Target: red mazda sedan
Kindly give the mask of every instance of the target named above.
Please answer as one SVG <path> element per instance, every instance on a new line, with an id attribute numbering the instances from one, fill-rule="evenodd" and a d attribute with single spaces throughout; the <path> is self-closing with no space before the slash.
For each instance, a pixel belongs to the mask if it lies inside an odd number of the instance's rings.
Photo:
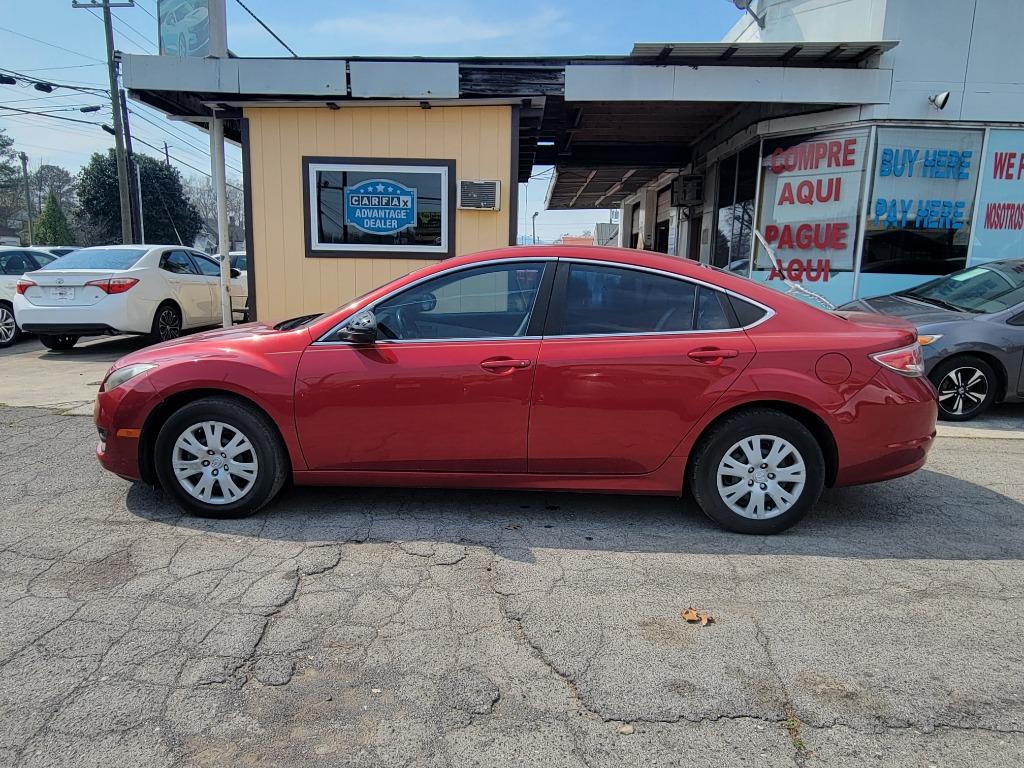
<path id="1" fill-rule="evenodd" d="M 143 349 L 116 362 L 101 385 L 95 411 L 101 464 L 124 478 L 158 484 L 191 512 L 218 518 L 251 514 L 270 502 L 290 475 L 296 484 L 472 487 L 680 495 L 687 485 L 705 513 L 728 530 L 761 534 L 779 532 L 796 522 L 815 504 L 823 487 L 867 483 L 905 475 L 921 467 L 935 435 L 936 395 L 925 377 L 914 328 L 886 316 L 822 311 L 769 288 L 693 262 L 651 253 L 607 248 L 519 247 L 454 258 L 407 275 L 327 314 L 203 333 Z"/>

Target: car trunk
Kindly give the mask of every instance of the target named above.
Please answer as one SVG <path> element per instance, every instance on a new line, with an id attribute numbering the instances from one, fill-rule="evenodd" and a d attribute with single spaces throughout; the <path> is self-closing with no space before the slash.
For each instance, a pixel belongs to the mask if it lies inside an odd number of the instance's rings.
<path id="1" fill-rule="evenodd" d="M 903 318 L 869 312 L 841 310 L 833 310 L 831 314 L 863 329 L 865 333 L 879 338 L 879 343 L 884 347 L 892 348 L 912 344 L 917 340 L 917 330 L 915 326 Z"/>
<path id="2" fill-rule="evenodd" d="M 89 282 L 128 275 L 128 270 L 97 269 L 61 270 L 50 269 L 31 273 L 25 277 L 37 284 L 25 290 L 24 297 L 30 303 L 37 306 L 90 306 L 96 304 L 108 295 L 100 287 L 87 285 Z"/>

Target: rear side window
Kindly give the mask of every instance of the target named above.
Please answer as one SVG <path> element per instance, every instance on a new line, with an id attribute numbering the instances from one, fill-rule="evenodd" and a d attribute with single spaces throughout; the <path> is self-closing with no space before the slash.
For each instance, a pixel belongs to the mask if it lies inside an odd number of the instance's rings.
<path id="1" fill-rule="evenodd" d="M 41 270 L 92 269 L 115 270 L 127 270 L 134 266 L 145 254 L 147 250 L 139 249 L 132 249 L 88 248 L 74 251 L 42 267 Z"/>
<path id="2" fill-rule="evenodd" d="M 735 327 L 727 303 L 728 299 L 727 295 L 719 291 L 703 286 L 699 288 L 698 295 L 696 318 L 696 329 L 702 331 L 725 330 Z"/>
<path id="3" fill-rule="evenodd" d="M 746 327 L 755 323 L 764 318 L 767 313 L 767 310 L 742 299 L 730 295 L 728 297 L 733 311 L 736 316 L 739 327 Z"/>
<path id="4" fill-rule="evenodd" d="M 180 251 L 171 251 L 162 256 L 160 267 L 165 271 L 176 274 L 197 274 L 196 269 L 193 265 L 187 253 Z"/>
<path id="5" fill-rule="evenodd" d="M 661 275 L 635 270 L 595 265 L 572 264 L 568 275 L 561 321 L 556 332 L 561 335 L 605 335 L 647 333 L 667 333 L 693 330 L 697 289 L 696 284 Z"/>
<path id="6" fill-rule="evenodd" d="M 36 268 L 35 264 L 24 252 L 18 251 L 10 251 L 12 252 L 0 253 L 0 273 L 7 275 L 21 275 Z"/>

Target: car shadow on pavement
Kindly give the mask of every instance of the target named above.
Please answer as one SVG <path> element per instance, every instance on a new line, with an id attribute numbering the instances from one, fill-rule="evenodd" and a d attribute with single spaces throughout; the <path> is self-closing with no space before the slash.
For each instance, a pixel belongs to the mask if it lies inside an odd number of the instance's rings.
<path id="1" fill-rule="evenodd" d="M 429 489 L 336 488 L 290 488 L 254 517 L 224 520 L 206 519 L 183 514 L 164 492 L 136 483 L 126 496 L 130 512 L 154 522 L 233 536 L 327 544 L 372 542 L 426 545 L 433 543 L 485 546 L 503 558 L 533 563 L 536 549 L 693 554 L 796 555 L 874 559 L 889 558 L 959 560 L 1024 559 L 1024 504 L 992 490 L 936 471 L 922 470 L 911 476 L 882 484 L 826 491 L 818 505 L 804 521 L 783 534 L 768 537 L 733 534 L 717 528 L 692 502 L 660 497 L 530 492 Z"/>

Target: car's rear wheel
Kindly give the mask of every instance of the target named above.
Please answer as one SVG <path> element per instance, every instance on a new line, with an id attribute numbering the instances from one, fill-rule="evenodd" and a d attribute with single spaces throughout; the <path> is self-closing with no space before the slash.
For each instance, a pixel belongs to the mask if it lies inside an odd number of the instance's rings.
<path id="1" fill-rule="evenodd" d="M 10 346 L 16 342 L 20 336 L 20 330 L 16 323 L 12 305 L 6 302 L 0 302 L 0 348 L 5 348 Z"/>
<path id="2" fill-rule="evenodd" d="M 689 479 L 695 499 L 706 515 L 726 529 L 748 534 L 775 534 L 797 523 L 816 503 L 824 486 L 825 468 L 822 451 L 813 434 L 799 421 L 779 411 L 758 408 L 742 411 L 727 417 L 712 428 L 696 446 Z"/>
<path id="3" fill-rule="evenodd" d="M 279 492 L 288 474 L 287 456 L 272 422 L 259 410 L 238 400 L 225 397 L 211 397 L 194 401 L 177 410 L 160 429 L 156 439 L 154 455 L 156 473 L 162 487 L 185 509 L 201 516 L 221 518 L 241 517 L 257 512 Z"/>
<path id="4" fill-rule="evenodd" d="M 151 333 L 152 338 L 156 342 L 166 341 L 180 337 L 182 332 L 182 320 L 181 313 L 174 304 L 168 302 L 159 306 L 154 317 Z"/>
<path id="5" fill-rule="evenodd" d="M 80 338 L 78 336 L 70 335 L 40 335 L 40 342 L 49 349 L 57 351 L 64 351 L 72 349 Z"/>
<path id="6" fill-rule="evenodd" d="M 999 382 L 991 365 L 981 358 L 969 355 L 961 355 L 942 362 L 931 371 L 930 378 L 938 391 L 939 418 L 951 421 L 966 421 L 977 417 L 990 408 L 996 397 Z"/>

